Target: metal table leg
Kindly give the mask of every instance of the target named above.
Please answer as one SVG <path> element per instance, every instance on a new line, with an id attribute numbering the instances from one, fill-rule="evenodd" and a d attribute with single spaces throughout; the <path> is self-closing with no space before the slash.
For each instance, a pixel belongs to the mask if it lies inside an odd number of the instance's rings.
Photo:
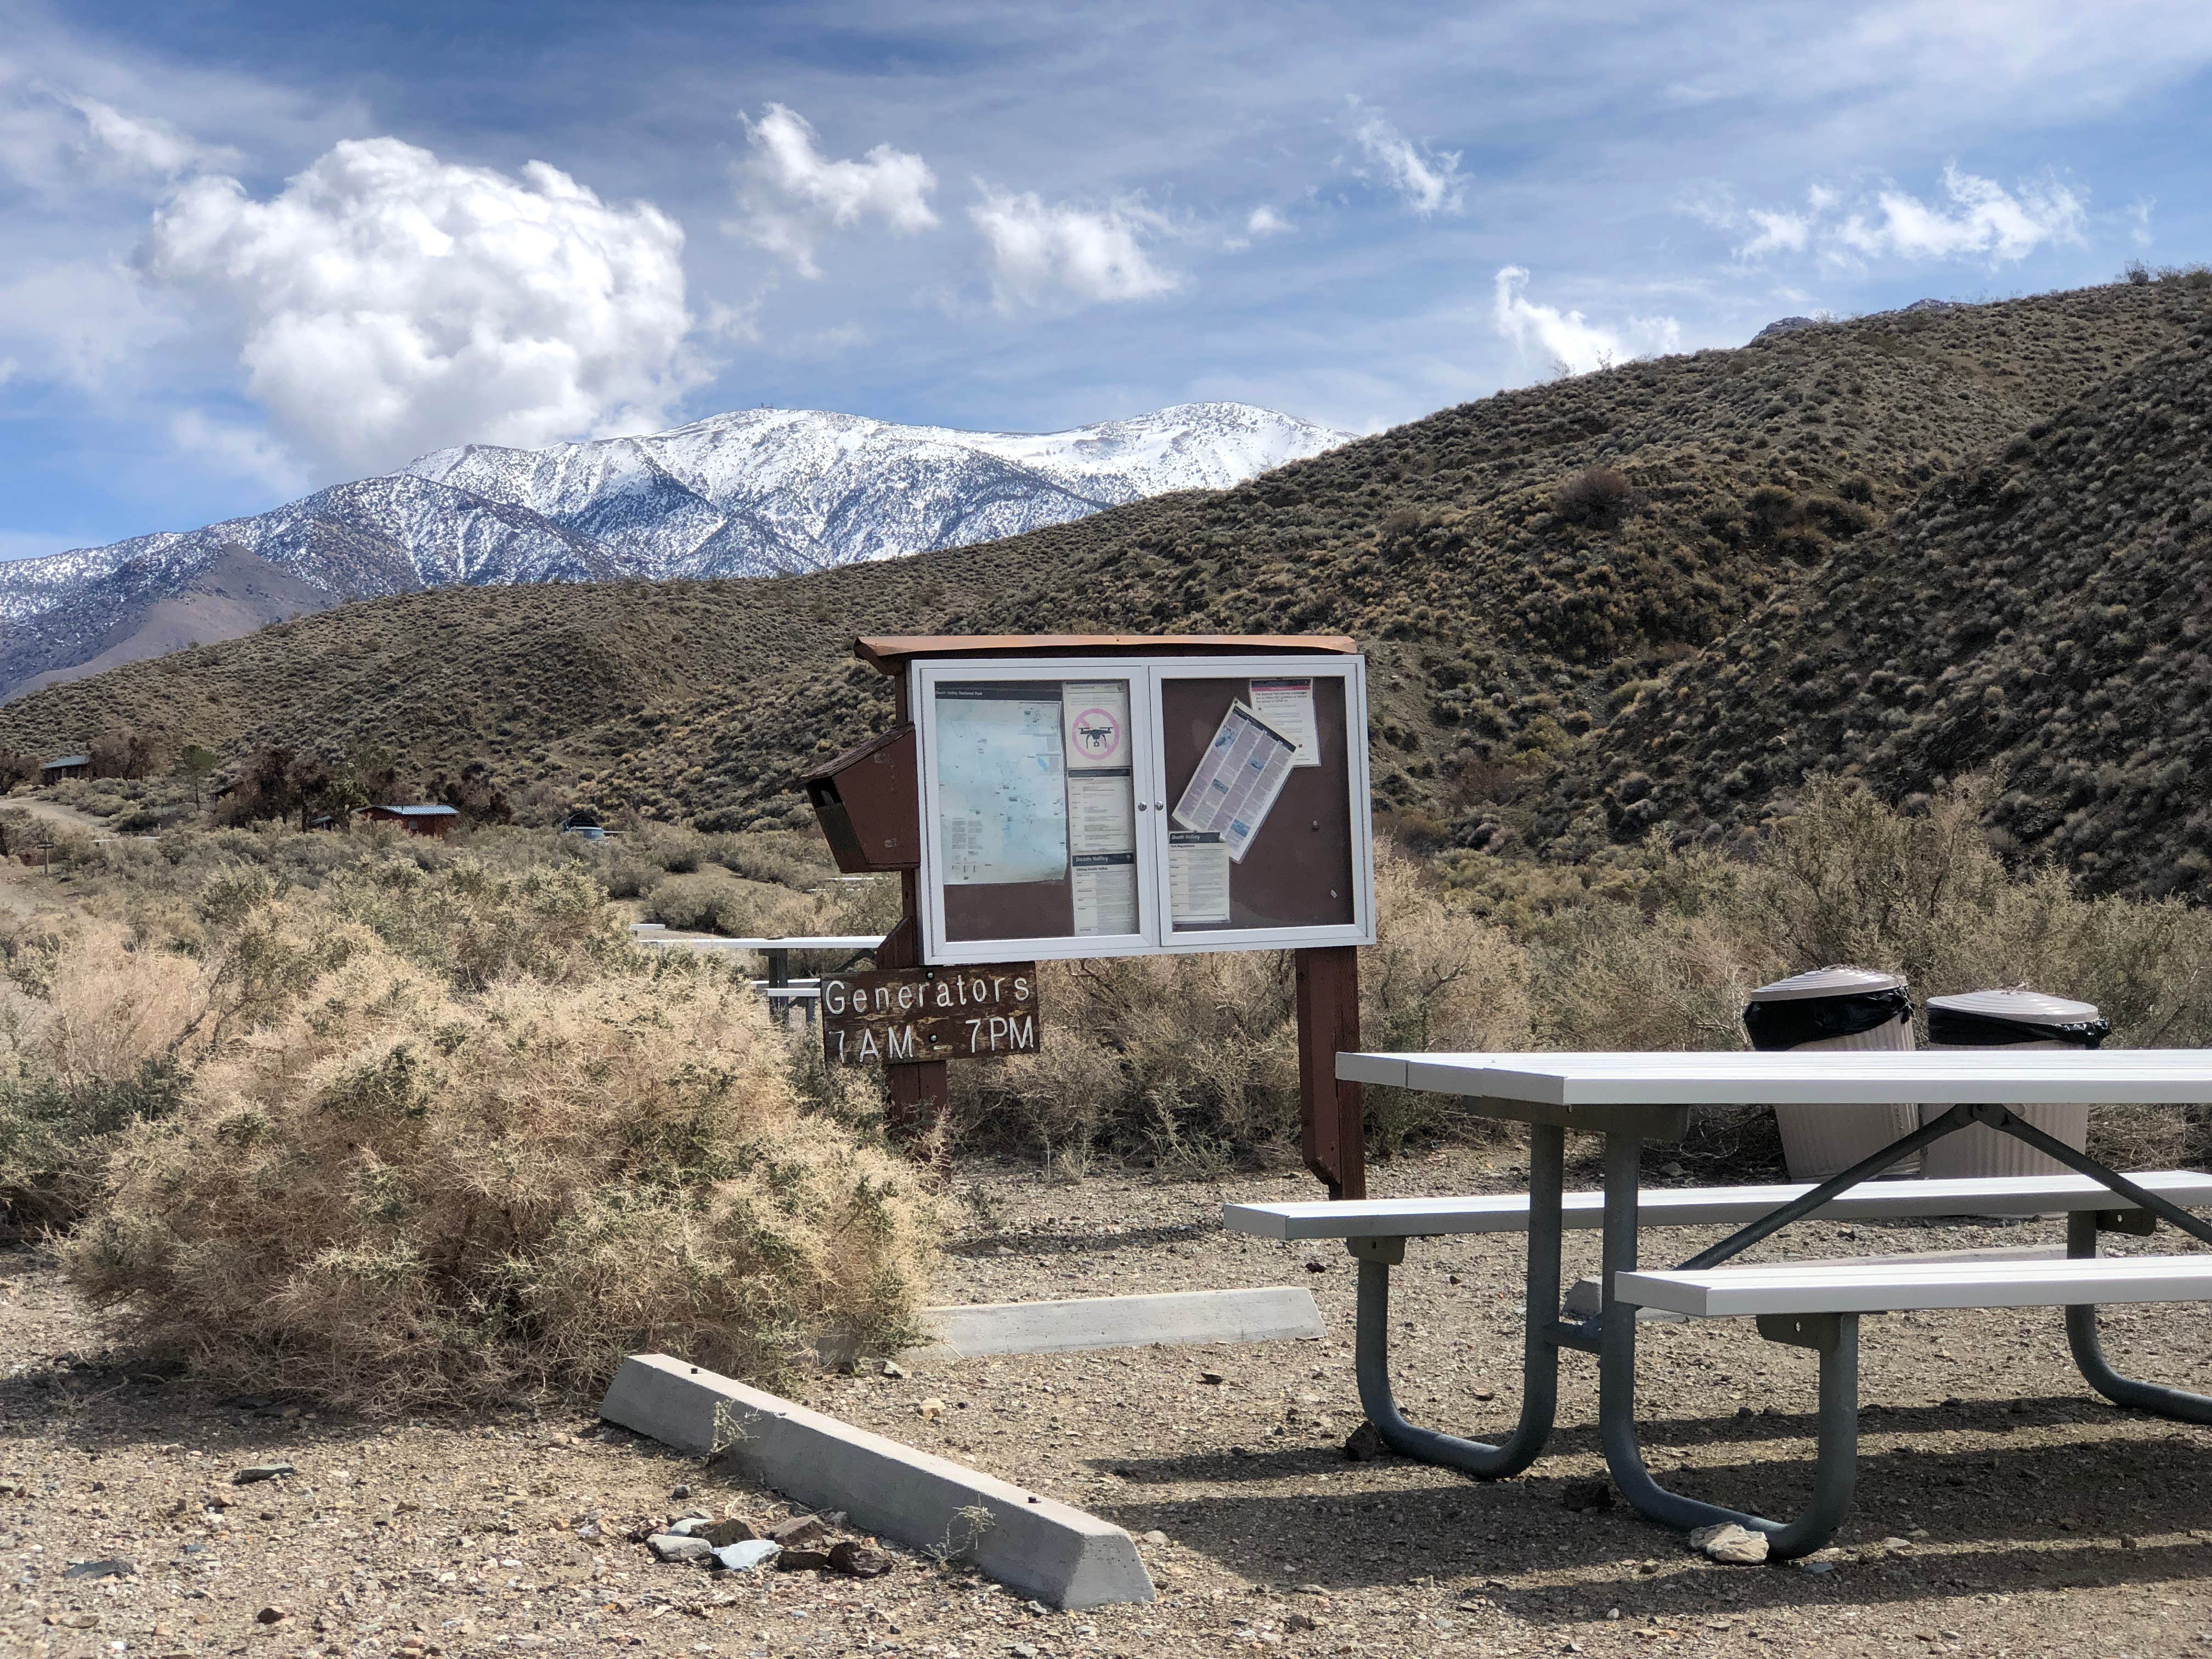
<path id="1" fill-rule="evenodd" d="M 1809 1553 L 1826 1544 L 1848 1513 L 1856 1481 L 1857 1322 L 1856 1315 L 1787 1316 L 1759 1319 L 1760 1334 L 1770 1340 L 1812 1347 L 1820 1354 L 1815 1469 L 1812 1498 L 1798 1519 L 1784 1523 L 1694 1499 L 1659 1486 L 1644 1464 L 1635 1421 L 1635 1310 L 1614 1297 L 1615 1275 L 1638 1267 L 1638 1196 L 1641 1143 L 1637 1135 L 1613 1133 L 1605 1139 L 1600 1395 L 1601 1440 L 1610 1472 L 1626 1497 L 1641 1513 L 1680 1530 L 1729 1521 L 1767 1534 L 1771 1559 L 1790 1559 Z"/>
<path id="2" fill-rule="evenodd" d="M 2097 1308 L 2093 1304 L 2076 1304 L 2063 1310 L 2069 1345 L 2078 1369 L 2089 1385 L 2115 1403 L 2187 1423 L 2212 1424 L 2212 1398 L 2164 1385 L 2151 1384 L 2124 1377 L 2113 1370 L 2103 1352 L 2097 1323 Z M 2068 1248 L 2069 1257 L 2094 1257 L 2098 1254 L 2099 1216 L 2094 1212 L 2074 1212 L 2068 1218 Z"/>
<path id="3" fill-rule="evenodd" d="M 1388 1351 L 1389 1267 L 1404 1258 L 1403 1237 L 1351 1239 L 1347 1247 L 1359 1261 L 1355 1369 L 1363 1409 L 1387 1444 L 1403 1455 L 1457 1469 L 1482 1480 L 1504 1479 L 1524 1470 L 1540 1455 L 1555 1423 L 1557 1398 L 1565 1129 L 1540 1124 L 1531 1131 L 1530 1207 L 1524 1336 L 1524 1385 L 1519 1419 L 1512 1434 L 1497 1446 L 1409 1425 L 1396 1407 L 1389 1379 Z"/>

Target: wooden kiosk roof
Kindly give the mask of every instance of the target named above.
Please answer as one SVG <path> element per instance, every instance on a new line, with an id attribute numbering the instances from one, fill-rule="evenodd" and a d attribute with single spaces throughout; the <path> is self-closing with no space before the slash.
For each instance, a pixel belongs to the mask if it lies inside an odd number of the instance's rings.
<path id="1" fill-rule="evenodd" d="M 884 675 L 896 677 L 908 659 L 919 657 L 1076 656 L 1139 653 L 1159 655 L 1249 654 L 1356 654 L 1359 647 L 1352 637 L 1331 635 L 934 635 L 861 637 L 855 640 L 855 655 Z"/>

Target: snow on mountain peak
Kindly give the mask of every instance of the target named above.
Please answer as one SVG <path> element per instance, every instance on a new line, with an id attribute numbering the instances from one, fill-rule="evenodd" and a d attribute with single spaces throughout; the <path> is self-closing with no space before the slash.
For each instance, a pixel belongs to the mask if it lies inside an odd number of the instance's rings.
<path id="1" fill-rule="evenodd" d="M 1228 487 L 1269 468 L 1328 450 L 1352 435 L 1238 403 L 1198 403 L 1052 434 L 994 433 L 902 425 L 833 412 L 763 408 L 718 414 L 662 433 L 520 450 L 477 446 L 434 452 L 404 471 L 532 511 L 605 541 L 650 574 L 699 576 L 801 570 L 992 539 L 1174 489 Z"/>
<path id="2" fill-rule="evenodd" d="M 902 425 L 834 412 L 761 408 L 717 414 L 662 433 L 519 449 L 474 444 L 426 453 L 396 473 L 335 486 L 258 516 L 0 565 L 0 687 L 64 673 L 146 608 L 180 593 L 224 560 L 263 560 L 287 594 L 326 594 L 329 604 L 429 586 L 644 578 L 741 576 L 801 571 L 997 539 L 1172 490 L 1228 488 L 1264 471 L 1335 447 L 1354 435 L 1243 404 L 1207 401 L 1048 434 L 993 433 Z"/>

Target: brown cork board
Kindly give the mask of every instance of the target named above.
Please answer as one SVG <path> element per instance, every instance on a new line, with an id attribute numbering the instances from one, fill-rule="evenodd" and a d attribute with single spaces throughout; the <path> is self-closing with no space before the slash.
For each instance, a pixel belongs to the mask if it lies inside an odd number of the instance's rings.
<path id="1" fill-rule="evenodd" d="M 1317 674 L 1313 677 L 1319 765 L 1293 769 L 1271 811 L 1231 877 L 1231 929 L 1349 925 L 1355 921 L 1355 888 L 1345 679 Z M 1170 804 L 1181 795 L 1232 702 L 1249 700 L 1249 677 L 1177 678 L 1162 675 L 1162 706 L 1167 799 Z M 1295 672 L 1270 671 L 1267 678 L 1295 678 Z M 1185 935 L 1207 929 L 1182 927 Z"/>

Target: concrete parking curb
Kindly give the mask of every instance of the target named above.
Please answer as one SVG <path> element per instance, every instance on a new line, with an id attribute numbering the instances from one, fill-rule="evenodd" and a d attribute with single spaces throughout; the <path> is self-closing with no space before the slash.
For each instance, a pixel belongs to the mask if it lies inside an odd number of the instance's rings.
<path id="1" fill-rule="evenodd" d="M 669 1356 L 647 1353 L 626 1359 L 601 1405 L 601 1418 L 686 1452 L 704 1455 L 720 1450 L 732 1469 L 817 1510 L 844 1510 L 856 1524 L 907 1546 L 959 1559 L 1024 1595 L 1065 1609 L 1154 1600 L 1153 1586 L 1128 1534 L 1094 1516 L 943 1458 L 908 1447 Z"/>
<path id="2" fill-rule="evenodd" d="M 931 1308 L 922 1310 L 922 1323 L 938 1337 L 936 1342 L 900 1355 L 902 1360 L 926 1361 L 1018 1353 L 1067 1352 L 1164 1343 L 1179 1345 L 1321 1338 L 1324 1331 L 1312 1293 L 1300 1287 L 1255 1288 Z"/>

